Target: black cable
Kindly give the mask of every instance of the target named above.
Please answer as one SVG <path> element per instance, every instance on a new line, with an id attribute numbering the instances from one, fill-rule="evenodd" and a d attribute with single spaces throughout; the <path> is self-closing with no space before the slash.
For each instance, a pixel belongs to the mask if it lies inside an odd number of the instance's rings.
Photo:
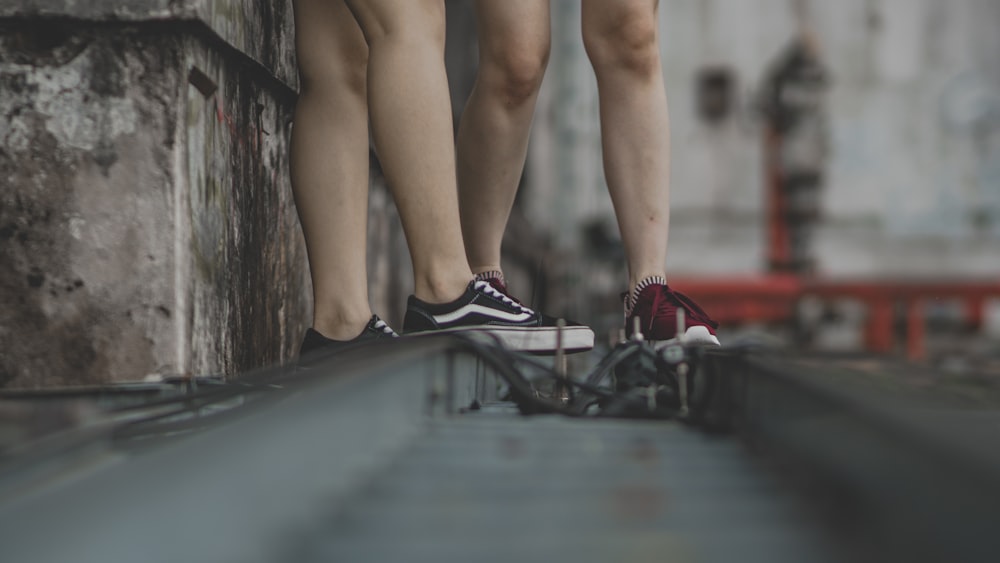
<path id="1" fill-rule="evenodd" d="M 532 356 L 507 350 L 499 338 L 490 333 L 477 333 L 477 336 L 456 334 L 457 339 L 466 347 L 497 369 L 498 375 L 510 385 L 513 399 L 523 414 L 556 413 L 572 416 L 584 416 L 590 408 L 596 404 L 600 407 L 602 416 L 640 416 L 648 418 L 675 418 L 679 411 L 676 407 L 664 406 L 662 398 L 658 399 L 655 409 L 636 409 L 637 394 L 612 390 L 597 385 L 624 363 L 632 359 L 651 361 L 654 369 L 639 388 L 669 388 L 676 394 L 678 385 L 669 361 L 647 344 L 640 341 L 629 341 L 618 345 L 597 365 L 584 382 L 567 377 Z M 535 369 L 544 377 L 582 391 L 582 396 L 567 406 L 540 398 L 520 367 L 527 366 Z M 486 334 L 492 345 L 484 343 L 478 334 Z M 647 400 L 643 394 L 641 401 Z"/>
<path id="2" fill-rule="evenodd" d="M 578 416 L 575 412 L 555 402 L 543 399 L 537 395 L 534 388 L 528 380 L 518 371 L 513 366 L 515 359 L 505 348 L 499 338 L 494 335 L 485 332 L 476 334 L 487 334 L 494 341 L 495 345 L 486 345 L 476 335 L 454 334 L 455 340 L 474 352 L 478 357 L 488 362 L 506 382 L 510 385 L 512 396 L 520 411 L 524 414 L 556 413 L 571 416 Z"/>

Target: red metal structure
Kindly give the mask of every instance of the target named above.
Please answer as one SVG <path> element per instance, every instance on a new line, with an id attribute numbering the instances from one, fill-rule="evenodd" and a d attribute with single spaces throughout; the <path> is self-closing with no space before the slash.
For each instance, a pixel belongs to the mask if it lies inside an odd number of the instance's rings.
<path id="1" fill-rule="evenodd" d="M 826 279 L 819 277 L 805 277 L 792 274 L 775 274 L 756 277 L 736 278 L 675 278 L 670 281 L 672 286 L 695 299 L 721 324 L 731 326 L 757 322 L 782 324 L 795 322 L 799 303 L 803 298 L 814 297 L 829 302 L 842 299 L 853 299 L 865 304 L 867 312 L 865 327 L 865 347 L 869 352 L 890 353 L 895 350 L 895 327 L 898 315 L 902 315 L 906 328 L 905 352 L 910 360 L 926 359 L 926 305 L 931 302 L 950 301 L 963 303 L 966 327 L 976 330 L 981 329 L 987 300 L 1000 298 L 1000 280 Z"/>

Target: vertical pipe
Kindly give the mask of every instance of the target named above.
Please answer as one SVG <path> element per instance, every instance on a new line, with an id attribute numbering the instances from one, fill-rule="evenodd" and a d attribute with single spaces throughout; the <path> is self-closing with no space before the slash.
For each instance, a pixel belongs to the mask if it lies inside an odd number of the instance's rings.
<path id="1" fill-rule="evenodd" d="M 785 271 L 790 261 L 790 253 L 784 189 L 780 167 L 780 153 L 781 137 L 773 124 L 768 124 L 765 129 L 765 165 L 768 218 L 768 237 L 767 244 L 768 262 L 767 267 L 768 271 Z"/>
<path id="2" fill-rule="evenodd" d="M 893 348 L 893 302 L 884 296 L 868 300 L 868 316 L 866 330 L 866 347 L 870 352 L 883 353 L 890 352 Z"/>
<path id="3" fill-rule="evenodd" d="M 566 323 L 565 319 L 559 318 L 557 322 L 556 342 L 555 369 L 558 374 L 563 377 L 567 377 L 567 361 L 565 353 L 563 340 Z M 568 401 L 568 387 L 558 380 L 554 387 L 554 394 L 555 399 L 564 403 Z"/>
<path id="4" fill-rule="evenodd" d="M 924 315 L 924 301 L 920 298 L 914 298 L 907 303 L 907 358 L 912 361 L 919 361 L 925 359 L 926 355 L 925 337 L 926 333 L 926 327 Z"/>
<path id="5" fill-rule="evenodd" d="M 985 299 L 981 297 L 974 297 L 972 298 L 967 298 L 964 302 L 966 324 L 972 329 L 977 331 L 981 329 L 983 325 L 985 303 Z"/>

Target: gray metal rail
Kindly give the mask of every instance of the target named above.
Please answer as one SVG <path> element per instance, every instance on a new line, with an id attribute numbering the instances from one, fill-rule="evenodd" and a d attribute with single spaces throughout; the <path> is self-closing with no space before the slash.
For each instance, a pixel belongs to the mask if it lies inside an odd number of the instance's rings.
<path id="1" fill-rule="evenodd" d="M 519 417 L 515 409 L 488 401 L 499 386 L 487 362 L 447 340 L 424 340 L 340 357 L 287 381 L 259 377 L 271 387 L 197 432 L 172 439 L 185 420 L 167 421 L 167 431 L 109 430 L 104 426 L 76 437 L 81 442 L 62 457 L 47 451 L 48 463 L 63 468 L 31 481 L 0 478 L 0 544 L 4 561 L 401 561 L 612 560 L 783 561 L 822 560 L 827 550 L 787 496 L 731 441 L 719 440 L 668 421 L 597 421 L 551 416 Z M 476 399 L 484 408 L 461 414 Z"/>
<path id="2" fill-rule="evenodd" d="M 571 418 L 552 415 L 518 416 L 514 405 L 497 401 L 504 379 L 532 362 L 456 340 L 422 338 L 340 356 L 293 375 L 279 371 L 248 376 L 238 384 L 111 411 L 0 460 L 0 554 L 3 561 L 609 561 L 939 561 L 993 561 L 1000 542 L 992 530 L 999 521 L 998 451 L 982 447 L 991 434 L 967 430 L 996 420 L 995 412 L 955 413 L 829 381 L 815 367 L 784 357 L 726 351 L 694 354 L 689 422 Z M 687 412 L 658 406 L 655 393 L 631 390 L 633 400 L 606 400 L 607 412 L 639 415 L 649 399 L 649 415 Z M 521 411 L 557 410 L 568 415 L 585 411 L 538 401 L 511 381 L 510 392 L 528 402 Z M 693 421 L 714 430 L 734 430 L 770 457 L 752 457 L 735 439 L 690 428 Z"/>

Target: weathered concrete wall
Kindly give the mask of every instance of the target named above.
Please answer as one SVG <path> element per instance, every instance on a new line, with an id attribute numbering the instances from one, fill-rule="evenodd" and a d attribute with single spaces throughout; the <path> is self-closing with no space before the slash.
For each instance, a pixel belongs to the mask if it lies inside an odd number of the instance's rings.
<path id="1" fill-rule="evenodd" d="M 223 372 L 231 374 L 293 357 L 309 317 L 308 268 L 291 192 L 287 165 L 288 132 L 294 100 L 291 92 L 262 86 L 260 80 L 196 38 L 186 38 L 184 67 L 206 75 L 219 88 L 213 93 L 188 83 L 184 89 L 184 168 L 180 172 L 178 227 L 184 235 L 178 253 L 185 256 L 176 277 L 188 281 L 187 294 L 177 298 L 180 303 L 187 303 L 190 340 L 189 369 L 195 373 Z"/>
<path id="2" fill-rule="evenodd" d="M 185 79 L 179 52 L 141 33 L 114 36 L 43 25 L 7 25 L 2 30 L 0 120 L 0 166 L 3 188 L 0 210 L 2 315 L 0 383 L 17 386 L 89 382 L 159 371 L 180 372 L 177 359 L 174 263 L 174 205 L 173 170 L 178 109 L 175 105 Z"/>
<path id="3" fill-rule="evenodd" d="M 821 272 L 836 275 L 878 275 L 997 274 L 1000 270 L 1000 71 L 999 1 L 993 0 L 957 0 L 949 2 L 898 0 L 791 1 L 787 0 L 667 0 L 660 3 L 663 67 L 671 107 L 673 206 L 669 263 L 672 271 L 690 273 L 753 273 L 764 268 L 762 133 L 754 101 L 767 68 L 796 34 L 802 21 L 813 29 L 833 79 L 829 100 L 830 154 L 827 182 L 822 194 L 825 221 L 817 235 L 815 250 Z M 581 243 L 580 222 L 596 217 L 613 222 L 601 164 L 596 85 L 580 39 L 579 1 L 553 1 L 553 51 L 538 110 L 531 157 L 543 165 L 532 167 L 530 205 L 536 224 L 550 225 L 561 243 L 572 248 Z M 708 66 L 729 68 L 736 80 L 735 106 L 728 119 L 713 124 L 698 118 L 695 76 Z M 808 8 L 800 19 L 797 4 Z"/>
<path id="4" fill-rule="evenodd" d="M 93 21 L 144 22 L 159 21 L 175 23 L 185 21 L 198 22 L 205 25 L 219 37 L 240 52 L 257 62 L 279 79 L 291 86 L 298 84 L 294 55 L 292 2 L 288 0 L 86 0 L 17 0 L 0 4 L 0 18 L 15 18 L 30 19 L 58 17 Z"/>
<path id="5" fill-rule="evenodd" d="M 209 36 L 187 26 L 125 22 L 114 23 L 21 17 L 5 19 L 0 29 L 0 221 L 0 386 L 42 386 L 140 378 L 149 373 L 233 373 L 292 356 L 308 317 L 308 284 L 304 253 L 287 179 L 287 131 L 294 99 L 293 92 L 258 65 L 248 64 Z M 114 9 L 123 14 L 140 3 L 148 17 L 156 2 L 123 2 Z M 30 2 L 23 5 L 51 15 L 42 8 L 85 3 Z M 96 10 L 112 3 L 86 3 Z"/>

